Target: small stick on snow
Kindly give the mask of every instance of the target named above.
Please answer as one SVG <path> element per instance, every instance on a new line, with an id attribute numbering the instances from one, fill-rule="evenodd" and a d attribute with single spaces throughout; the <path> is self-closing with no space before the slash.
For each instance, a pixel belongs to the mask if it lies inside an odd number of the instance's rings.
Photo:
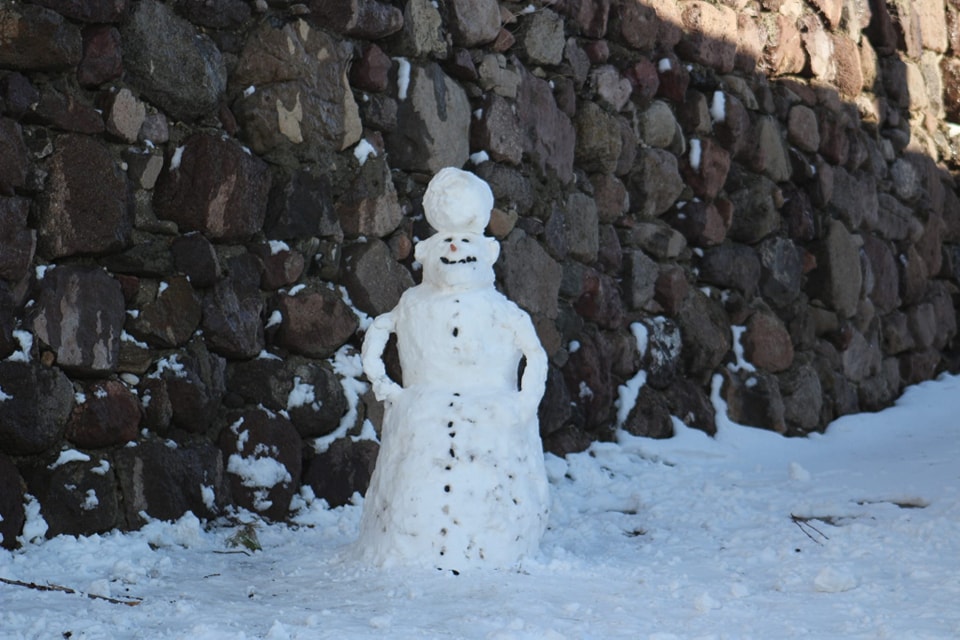
<path id="1" fill-rule="evenodd" d="M 128 606 L 137 606 L 142 602 L 141 598 L 132 597 L 125 599 L 121 599 L 89 593 L 81 592 L 64 586 L 53 584 L 42 585 L 34 583 L 8 579 L 0 577 L 0 582 L 14 586 L 19 586 L 40 591 L 51 591 L 82 595 L 88 598 L 102 600 L 116 604 L 122 604 Z"/>
<path id="2" fill-rule="evenodd" d="M 807 527 L 817 533 L 825 540 L 829 540 L 830 538 L 816 527 L 809 522 L 809 518 L 805 518 L 791 514 L 791 519 L 805 535 L 818 544 L 822 545 L 823 543 L 812 536 L 805 527 Z"/>

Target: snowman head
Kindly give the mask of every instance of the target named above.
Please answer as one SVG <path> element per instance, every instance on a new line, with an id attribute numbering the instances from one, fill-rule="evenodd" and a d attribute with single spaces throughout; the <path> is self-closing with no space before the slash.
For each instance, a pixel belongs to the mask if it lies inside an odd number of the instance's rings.
<path id="1" fill-rule="evenodd" d="M 423 283 L 439 287 L 462 289 L 490 286 L 494 283 L 493 265 L 499 255 L 499 243 L 493 238 L 484 236 L 483 232 L 489 220 L 493 204 L 493 195 L 487 183 L 470 172 L 450 167 L 440 171 L 430 182 L 424 196 L 423 202 L 426 218 L 438 233 L 418 243 L 415 249 L 415 257 L 423 266 Z"/>

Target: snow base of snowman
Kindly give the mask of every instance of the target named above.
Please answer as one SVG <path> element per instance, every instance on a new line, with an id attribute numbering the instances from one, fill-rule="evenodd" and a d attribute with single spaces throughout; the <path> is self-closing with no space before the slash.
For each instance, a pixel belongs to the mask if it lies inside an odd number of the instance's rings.
<path id="1" fill-rule="evenodd" d="M 500 250 L 496 240 L 482 235 L 493 201 L 487 184 L 465 171 L 445 168 L 431 182 L 423 201 L 429 222 L 439 231 L 416 246 L 416 255 L 423 267 L 423 283 L 406 291 L 395 309 L 376 318 L 364 337 L 363 367 L 378 399 L 385 401 L 380 452 L 364 503 L 356 552 L 363 560 L 379 566 L 410 565 L 458 570 L 473 568 L 512 569 L 537 552 L 548 518 L 549 495 L 536 411 L 545 386 L 547 360 L 528 315 L 493 288 L 493 267 Z M 381 356 L 391 334 L 396 334 L 404 386 L 387 377 Z"/>

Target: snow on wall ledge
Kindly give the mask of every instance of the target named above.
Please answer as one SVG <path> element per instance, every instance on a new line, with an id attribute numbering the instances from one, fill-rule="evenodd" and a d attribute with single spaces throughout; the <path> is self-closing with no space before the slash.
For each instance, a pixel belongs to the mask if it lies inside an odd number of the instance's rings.
<path id="1" fill-rule="evenodd" d="M 421 277 L 412 246 L 432 233 L 421 212 L 425 183 L 440 166 L 466 166 L 490 183 L 496 200 L 487 232 L 502 241 L 497 285 L 530 315 L 551 362 L 539 421 L 545 448 L 562 455 L 617 433 L 668 438 L 675 418 L 712 433 L 716 393 L 732 420 L 796 436 L 821 429 L 836 416 L 888 406 L 905 386 L 957 368 L 956 315 L 960 265 L 960 207 L 954 177 L 960 116 L 960 42 L 956 9 L 940 1 L 874 3 L 656 0 L 586 2 L 408 1 L 403 10 L 378 0 L 276 6 L 220 0 L 214 12 L 193 4 L 138 0 L 90 4 L 81 13 L 69 1 L 1 7 L 0 86 L 0 479 L 0 530 L 8 547 L 23 536 L 24 504 L 41 511 L 49 535 L 94 533 L 192 513 L 207 519 L 238 509 L 280 520 L 304 490 L 339 505 L 365 490 L 376 455 L 381 411 L 361 371 L 358 350 L 370 319 L 390 309 Z M 389 375 L 403 375 L 388 349 Z"/>

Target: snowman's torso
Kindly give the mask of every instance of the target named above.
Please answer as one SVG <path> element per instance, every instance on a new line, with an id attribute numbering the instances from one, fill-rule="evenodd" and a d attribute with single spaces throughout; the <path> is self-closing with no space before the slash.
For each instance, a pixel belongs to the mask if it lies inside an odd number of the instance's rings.
<path id="1" fill-rule="evenodd" d="M 460 292 L 441 291 L 423 285 L 407 290 L 393 313 L 403 376 L 403 390 L 385 409 L 380 454 L 364 505 L 358 549 L 375 564 L 408 563 L 455 569 L 477 566 L 510 567 L 524 556 L 535 552 L 546 525 L 548 498 L 541 443 L 536 418 L 521 418 L 516 406 L 518 369 L 521 353 L 515 341 L 515 327 L 523 312 L 492 287 Z"/>

